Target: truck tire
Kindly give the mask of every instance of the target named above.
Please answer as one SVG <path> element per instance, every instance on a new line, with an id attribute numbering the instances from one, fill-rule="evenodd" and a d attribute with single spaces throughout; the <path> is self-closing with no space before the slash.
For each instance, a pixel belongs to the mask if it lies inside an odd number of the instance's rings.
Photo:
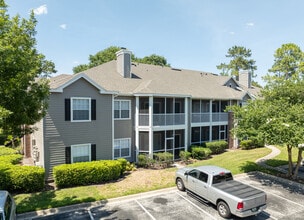
<path id="1" fill-rule="evenodd" d="M 178 190 L 183 191 L 185 191 L 185 187 L 182 179 L 178 178 L 176 179 L 176 183 Z"/>
<path id="2" fill-rule="evenodd" d="M 230 218 L 231 216 L 231 212 L 228 205 L 223 201 L 220 201 L 217 205 L 217 209 L 220 216 L 224 218 Z"/>

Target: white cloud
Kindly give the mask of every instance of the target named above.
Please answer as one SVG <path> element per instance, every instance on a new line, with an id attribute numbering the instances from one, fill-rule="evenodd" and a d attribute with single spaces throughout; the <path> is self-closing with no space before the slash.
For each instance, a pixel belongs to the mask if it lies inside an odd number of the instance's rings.
<path id="1" fill-rule="evenodd" d="M 47 14 L 48 13 L 47 9 L 47 5 L 43 5 L 39 6 L 39 7 L 34 9 L 34 13 L 37 15 Z"/>
<path id="2" fill-rule="evenodd" d="M 229 32 L 230 35 L 234 35 L 236 33 L 232 31 Z"/>
<path id="3" fill-rule="evenodd" d="M 61 24 L 60 27 L 61 28 L 65 30 L 66 30 L 67 26 L 66 24 Z"/>
<path id="4" fill-rule="evenodd" d="M 253 22 L 250 22 L 246 23 L 246 26 L 252 26 L 250 27 L 254 26 L 254 23 Z"/>

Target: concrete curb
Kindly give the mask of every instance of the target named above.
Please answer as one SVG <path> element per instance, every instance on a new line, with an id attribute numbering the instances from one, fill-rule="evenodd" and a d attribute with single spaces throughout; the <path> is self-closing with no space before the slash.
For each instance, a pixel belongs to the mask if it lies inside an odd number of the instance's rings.
<path id="1" fill-rule="evenodd" d="M 136 197 L 140 197 L 143 198 L 148 197 L 152 195 L 157 195 L 162 193 L 165 191 L 171 191 L 176 190 L 176 187 L 169 187 L 171 188 L 166 188 L 142 193 L 134 194 L 126 196 L 114 198 L 106 200 L 97 201 L 78 204 L 55 208 L 48 209 L 30 212 L 23 213 L 17 215 L 17 220 L 19 219 L 26 220 L 31 220 L 40 217 L 54 214 L 58 213 L 62 213 L 74 211 L 79 210 L 88 210 L 95 207 L 104 206 L 106 203 L 111 202 L 119 202 L 125 200 L 131 200 Z"/>
<path id="2" fill-rule="evenodd" d="M 140 197 L 144 198 L 149 196 L 154 195 L 160 194 L 165 191 L 176 190 L 176 186 L 168 188 L 157 190 L 136 194 L 105 200 L 84 203 L 67 206 L 36 211 L 19 214 L 17 215 L 17 219 L 27 220 L 31 220 L 40 217 L 54 214 L 58 213 L 62 213 L 69 212 L 77 210 L 88 210 L 92 208 L 105 205 L 108 202 L 118 202 L 124 200 L 131 200 L 136 197 Z M 235 175 L 235 179 L 246 176 L 253 175 L 257 174 L 261 176 L 265 176 L 268 178 L 275 178 L 279 182 L 290 185 L 291 186 L 295 186 L 304 190 L 304 185 L 290 180 L 256 171 Z M 281 168 L 268 166 L 265 162 L 269 159 L 273 158 L 280 154 L 280 150 L 274 146 L 265 146 L 273 151 L 264 157 L 257 160 L 255 162 L 260 165 L 270 169 L 274 169 L 286 173 L 286 170 Z"/>

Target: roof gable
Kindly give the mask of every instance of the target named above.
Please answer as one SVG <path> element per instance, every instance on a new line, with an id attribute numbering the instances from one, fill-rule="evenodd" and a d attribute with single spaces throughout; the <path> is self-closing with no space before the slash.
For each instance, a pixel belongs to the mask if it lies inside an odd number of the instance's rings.
<path id="1" fill-rule="evenodd" d="M 56 93 L 63 93 L 63 89 L 69 86 L 80 79 L 84 79 L 85 80 L 97 89 L 98 89 L 101 94 L 115 94 L 118 92 L 111 91 L 107 91 L 88 76 L 86 74 L 82 73 L 70 77 L 67 75 L 62 75 L 66 77 L 61 77 L 55 84 L 55 79 L 53 82 L 53 89 L 51 84 L 51 90 L 49 91 Z M 57 87 L 56 88 L 56 83 L 59 83 L 59 86 Z M 52 82 L 51 83 L 52 85 Z"/>

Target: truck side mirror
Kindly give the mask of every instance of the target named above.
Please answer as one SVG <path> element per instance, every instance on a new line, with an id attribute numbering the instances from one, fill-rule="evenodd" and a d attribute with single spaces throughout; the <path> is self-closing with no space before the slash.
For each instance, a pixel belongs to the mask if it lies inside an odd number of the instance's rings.
<path id="1" fill-rule="evenodd" d="M 186 175 L 184 176 L 188 175 L 188 171 L 185 171 L 184 175 Z"/>

